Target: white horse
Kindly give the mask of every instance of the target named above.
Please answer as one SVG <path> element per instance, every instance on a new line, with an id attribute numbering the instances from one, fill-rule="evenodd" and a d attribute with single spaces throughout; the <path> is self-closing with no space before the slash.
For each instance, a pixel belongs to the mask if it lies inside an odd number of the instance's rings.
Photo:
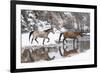
<path id="1" fill-rule="evenodd" d="M 44 38 L 43 41 L 43 45 L 45 41 L 45 39 L 48 39 L 47 43 L 48 41 L 49 43 L 50 38 L 49 40 L 48 34 L 51 32 L 54 34 L 53 28 L 48 29 L 43 31 L 31 31 L 29 35 L 29 41 L 32 34 L 33 36 L 31 43 L 33 42 L 33 39 L 35 39 L 35 40 L 38 44 L 37 38 L 39 37 L 40 38 Z"/>

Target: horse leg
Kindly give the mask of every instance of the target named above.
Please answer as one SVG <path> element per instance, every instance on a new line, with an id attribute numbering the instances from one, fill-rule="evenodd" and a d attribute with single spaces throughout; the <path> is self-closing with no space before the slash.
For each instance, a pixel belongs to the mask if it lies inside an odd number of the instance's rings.
<path id="1" fill-rule="evenodd" d="M 78 49 L 78 42 L 79 44 L 78 38 L 76 38 L 77 40 L 77 48 L 75 49 Z"/>
<path id="2" fill-rule="evenodd" d="M 44 45 L 45 39 L 44 37 L 43 41 L 43 45 Z"/>
<path id="3" fill-rule="evenodd" d="M 59 37 L 59 41 L 58 41 L 60 44 L 61 37 L 63 34 L 62 32 Z"/>
<path id="4" fill-rule="evenodd" d="M 66 45 L 67 44 L 67 40 L 64 41 L 66 41 Z M 68 48 L 67 46 L 65 47 Z"/>
<path id="5" fill-rule="evenodd" d="M 51 41 L 50 40 L 49 37 L 47 42 Z"/>
<path id="6" fill-rule="evenodd" d="M 34 38 L 32 38 L 31 45 L 32 43 Z"/>
<path id="7" fill-rule="evenodd" d="M 75 49 L 75 38 L 73 41 L 73 49 Z"/>
<path id="8" fill-rule="evenodd" d="M 64 50 L 64 45 L 65 37 L 63 40 L 63 48 Z"/>
<path id="9" fill-rule="evenodd" d="M 38 44 L 37 38 L 36 36 L 35 40 Z"/>
<path id="10" fill-rule="evenodd" d="M 64 48 L 64 38 L 63 40 L 63 50 Z"/>

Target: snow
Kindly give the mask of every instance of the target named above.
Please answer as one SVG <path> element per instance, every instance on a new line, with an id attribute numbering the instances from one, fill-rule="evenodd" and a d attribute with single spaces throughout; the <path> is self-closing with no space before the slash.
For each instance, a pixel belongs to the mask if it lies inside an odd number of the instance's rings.
<path id="1" fill-rule="evenodd" d="M 39 32 L 40 31 L 46 30 L 51 28 L 50 22 L 49 24 L 47 21 L 44 21 L 38 20 L 37 24 Z"/>
<path id="2" fill-rule="evenodd" d="M 69 31 L 63 27 L 59 30 L 62 32 L 64 32 Z"/>

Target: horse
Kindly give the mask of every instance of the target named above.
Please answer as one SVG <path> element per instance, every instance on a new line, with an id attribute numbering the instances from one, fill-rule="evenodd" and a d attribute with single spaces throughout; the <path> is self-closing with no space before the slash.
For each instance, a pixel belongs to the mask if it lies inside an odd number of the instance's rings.
<path id="1" fill-rule="evenodd" d="M 24 49 L 24 50 L 21 54 L 21 63 L 25 63 L 38 61 L 43 60 L 49 61 L 55 59 L 55 56 L 51 57 L 50 57 L 48 53 L 50 52 L 46 51 L 44 47 L 39 48 L 41 49 L 34 49 L 36 50 L 30 49 Z"/>
<path id="2" fill-rule="evenodd" d="M 62 34 L 64 38 L 63 39 L 63 49 L 64 47 L 64 41 L 68 42 L 67 41 L 66 39 L 69 38 L 74 39 L 73 42 L 73 47 L 75 50 L 75 39 L 77 39 L 77 44 L 78 42 L 78 36 L 82 36 L 81 37 L 83 36 L 82 32 L 62 32 L 61 34 L 60 32 L 59 43 L 61 39 Z M 78 43 L 77 45 L 77 50 L 78 48 Z"/>
<path id="3" fill-rule="evenodd" d="M 59 48 L 59 52 L 62 57 L 70 57 L 75 54 L 78 54 L 78 51 L 76 49 L 72 50 L 70 50 L 68 51 L 63 48 L 63 52 L 63 54 L 61 50 L 62 48 L 60 46 Z"/>
<path id="4" fill-rule="evenodd" d="M 43 31 L 31 31 L 29 35 L 29 42 L 30 40 L 31 35 L 33 35 L 33 37 L 31 42 L 32 44 L 33 40 L 34 38 L 37 43 L 38 43 L 37 39 L 38 37 L 41 38 L 45 38 L 43 40 L 43 44 L 42 42 L 43 46 L 46 38 L 47 39 L 49 40 L 47 42 L 51 41 L 50 40 L 48 36 L 51 31 L 54 35 L 54 33 L 53 28 L 48 29 Z"/>
<path id="5" fill-rule="evenodd" d="M 32 50 L 31 56 L 33 61 L 45 60 L 48 61 L 55 59 L 55 56 L 51 57 L 49 56 L 48 51 L 46 51 L 44 47 L 42 47 L 39 49 Z"/>

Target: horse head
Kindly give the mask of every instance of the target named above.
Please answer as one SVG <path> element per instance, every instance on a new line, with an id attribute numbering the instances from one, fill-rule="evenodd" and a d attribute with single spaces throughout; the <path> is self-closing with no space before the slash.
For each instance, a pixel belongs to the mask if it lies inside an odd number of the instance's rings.
<path id="1" fill-rule="evenodd" d="M 79 32 L 80 37 L 81 37 L 85 36 L 83 34 L 83 32 Z"/>
<path id="2" fill-rule="evenodd" d="M 50 33 L 51 31 L 54 35 L 55 34 L 54 30 L 51 26 Z"/>
<path id="3" fill-rule="evenodd" d="M 45 32 L 49 32 L 47 33 L 52 32 L 54 34 L 55 33 L 52 27 L 49 29 L 45 30 Z"/>

